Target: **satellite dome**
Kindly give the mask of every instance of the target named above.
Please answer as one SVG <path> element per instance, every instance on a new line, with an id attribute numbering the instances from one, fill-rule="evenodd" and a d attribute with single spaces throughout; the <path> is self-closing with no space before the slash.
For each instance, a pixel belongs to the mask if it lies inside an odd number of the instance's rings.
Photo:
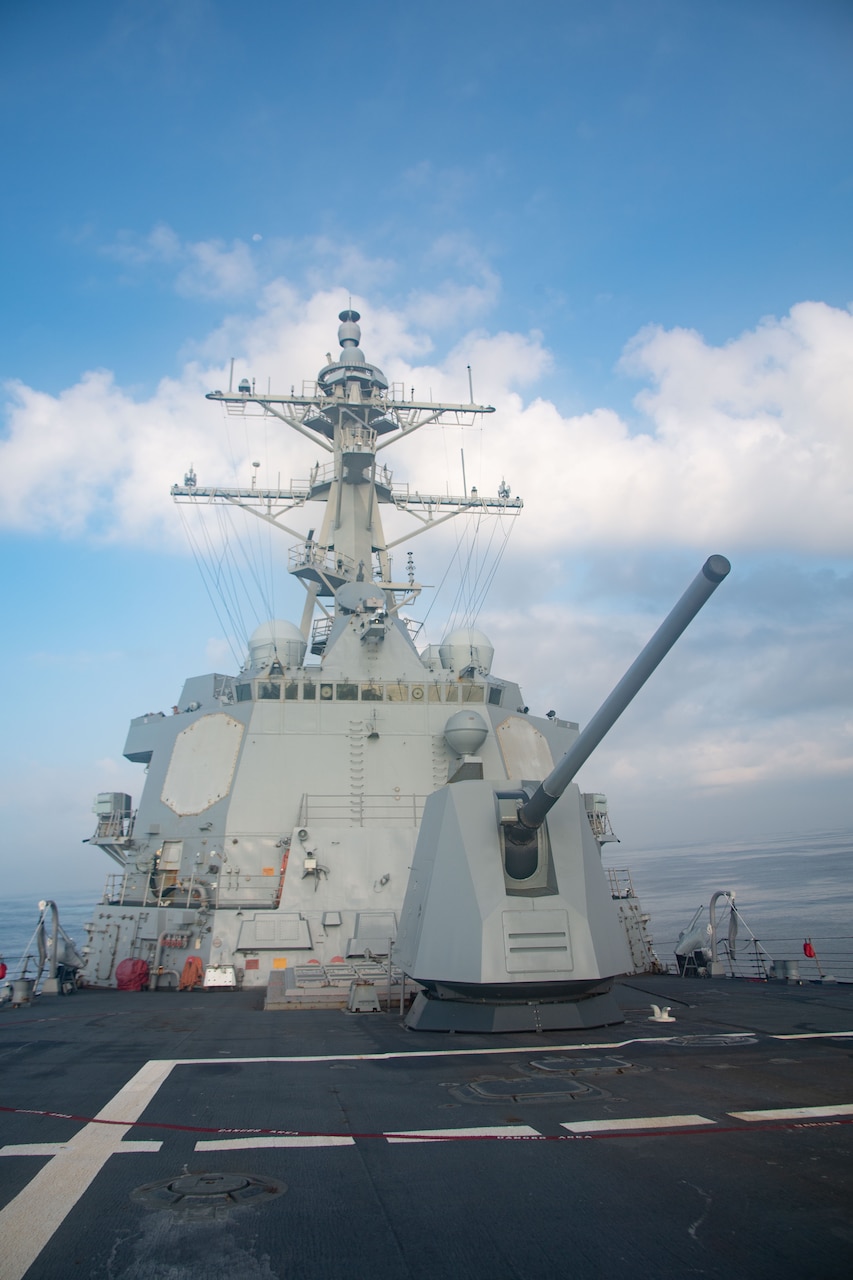
<path id="1" fill-rule="evenodd" d="M 494 652 L 494 648 L 487 636 L 481 631 L 473 628 L 462 628 L 452 631 L 439 645 L 439 658 L 443 668 L 461 672 L 472 667 L 481 674 L 490 673 Z"/>
<path id="2" fill-rule="evenodd" d="M 487 737 L 488 727 L 482 716 L 477 711 L 460 710 L 449 719 L 445 727 L 444 736 L 449 746 L 459 755 L 470 755 L 475 754 Z"/>
<path id="3" fill-rule="evenodd" d="M 302 664 L 307 646 L 306 641 L 301 631 L 290 621 L 276 619 L 264 623 L 255 629 L 249 639 L 249 652 L 246 668 L 261 669 L 269 667 L 276 658 L 283 667 L 297 667 Z"/>

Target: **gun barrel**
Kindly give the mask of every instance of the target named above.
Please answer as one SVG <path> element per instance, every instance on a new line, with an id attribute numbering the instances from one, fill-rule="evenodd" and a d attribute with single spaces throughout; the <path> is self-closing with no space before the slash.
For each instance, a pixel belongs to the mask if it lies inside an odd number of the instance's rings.
<path id="1" fill-rule="evenodd" d="M 623 677 L 580 734 L 572 746 L 525 804 L 519 807 L 518 816 L 523 826 L 535 829 L 541 825 L 547 814 L 601 741 L 696 615 L 730 571 L 731 564 L 723 555 L 712 555 Z"/>

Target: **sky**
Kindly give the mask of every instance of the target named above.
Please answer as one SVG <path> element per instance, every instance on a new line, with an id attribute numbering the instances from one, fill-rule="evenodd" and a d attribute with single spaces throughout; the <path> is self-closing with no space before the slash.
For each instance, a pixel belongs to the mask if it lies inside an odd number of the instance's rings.
<path id="1" fill-rule="evenodd" d="M 5 726 L 0 743 L 0 864 L 6 889 L 50 896 L 103 881 L 112 864 L 86 844 L 95 792 L 142 789 L 143 773 L 120 755 L 131 716 L 172 706 L 187 675 L 238 668 L 248 632 L 270 613 L 299 621 L 303 595 L 284 570 L 289 543 L 232 520 L 193 520 L 168 494 L 192 463 L 202 484 L 248 484 L 255 459 L 261 478 L 303 478 L 316 458 L 300 437 L 227 418 L 203 396 L 235 373 L 285 391 L 314 376 L 336 345 L 337 312 L 353 298 L 368 359 L 422 398 L 467 400 L 469 364 L 476 398 L 497 410 L 475 429 L 427 428 L 387 456 L 398 482 L 459 492 L 463 450 L 467 483 L 493 494 L 503 478 L 526 505 L 512 526 L 447 527 L 412 543 L 419 580 L 445 586 L 412 610 L 435 643 L 466 601 L 496 647 L 494 673 L 520 682 L 530 711 L 588 720 L 711 552 L 731 558 L 732 574 L 582 771 L 583 787 L 606 792 L 622 852 L 850 825 L 853 818 L 853 313 L 853 9 L 847 0 L 562 0 L 298 4 L 265 0 L 78 0 L 0 1 L 0 112 L 5 195 L 0 204 L 0 557 Z M 239 607 L 214 606 L 192 548 L 205 545 L 240 569 L 248 587 Z M 455 591 L 462 562 L 479 567 Z"/>

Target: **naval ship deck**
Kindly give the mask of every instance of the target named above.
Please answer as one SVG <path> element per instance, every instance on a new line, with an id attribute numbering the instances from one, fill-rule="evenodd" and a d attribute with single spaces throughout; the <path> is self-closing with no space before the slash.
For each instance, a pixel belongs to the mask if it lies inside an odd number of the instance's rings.
<path id="1" fill-rule="evenodd" d="M 262 1013 L 263 992 L 116 993 L 84 990 L 70 997 L 41 997 L 30 1007 L 0 1009 L 0 1049 L 4 1065 L 0 1180 L 0 1271 L 3 1280 L 44 1280 L 72 1276 L 133 1280 L 465 1278 L 499 1280 L 605 1277 L 847 1277 L 853 1245 L 853 986 L 680 979 L 665 975 L 627 979 L 615 988 L 627 1022 L 601 1031 L 492 1037 L 407 1032 L 396 1015 L 317 1010 Z M 652 1003 L 671 1006 L 674 1023 L 649 1022 Z"/>

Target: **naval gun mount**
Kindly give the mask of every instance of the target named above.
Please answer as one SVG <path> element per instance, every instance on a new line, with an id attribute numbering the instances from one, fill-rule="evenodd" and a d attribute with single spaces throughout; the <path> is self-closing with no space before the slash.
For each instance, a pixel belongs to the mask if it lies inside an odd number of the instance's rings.
<path id="1" fill-rule="evenodd" d="M 484 1033 L 592 1028 L 624 1021 L 611 991 L 613 979 L 631 969 L 627 944 L 575 778 L 582 766 L 732 567 L 724 556 L 712 555 L 643 650 L 552 772 L 543 781 L 468 779 L 450 782 L 427 797 L 394 951 L 395 962 L 423 987 L 406 1020 L 410 1029 Z"/>

